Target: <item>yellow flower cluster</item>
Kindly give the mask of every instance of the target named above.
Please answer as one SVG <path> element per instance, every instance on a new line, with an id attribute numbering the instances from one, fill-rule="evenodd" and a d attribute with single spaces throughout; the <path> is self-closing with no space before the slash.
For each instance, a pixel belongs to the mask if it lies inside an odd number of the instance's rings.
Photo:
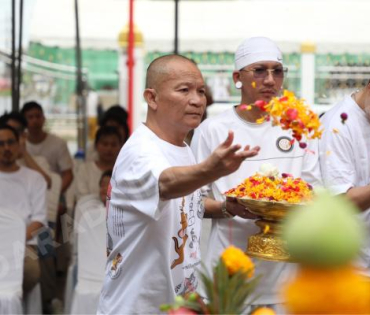
<path id="1" fill-rule="evenodd" d="M 301 141 L 303 135 L 308 139 L 321 138 L 323 130 L 319 130 L 321 126 L 318 115 L 311 110 L 305 102 L 304 100 L 296 98 L 293 92 L 284 90 L 282 97 L 274 97 L 269 103 L 265 103 L 262 101 L 257 101 L 255 105 L 259 107 L 264 111 L 268 113 L 269 115 L 258 120 L 257 122 L 261 123 L 268 119 L 272 119 L 272 124 L 279 126 L 285 130 L 292 130 L 293 136 L 297 141 Z"/>
<path id="2" fill-rule="evenodd" d="M 272 177 L 263 176 L 257 173 L 256 174 L 244 180 L 244 182 L 236 187 L 231 189 L 225 193 L 228 196 L 241 198 L 242 197 L 247 197 L 258 200 L 275 201 L 279 202 L 284 201 L 290 203 L 300 203 L 312 199 L 312 186 L 300 178 L 294 178 L 287 174 L 283 174 L 283 177 L 278 177 L 270 176 Z"/>
<path id="3" fill-rule="evenodd" d="M 224 263 L 228 270 L 230 276 L 231 276 L 238 272 L 242 272 L 247 278 L 251 278 L 254 273 L 254 265 L 250 258 L 240 249 L 233 246 L 229 246 L 229 247 L 225 249 L 221 256 L 221 259 Z"/>
<path id="4" fill-rule="evenodd" d="M 337 269 L 322 269 L 304 268 L 299 271 L 296 279 L 285 288 L 283 292 L 284 298 L 286 302 L 287 313 L 292 314 L 370 314 L 370 281 L 356 272 L 352 267 L 345 266 Z"/>

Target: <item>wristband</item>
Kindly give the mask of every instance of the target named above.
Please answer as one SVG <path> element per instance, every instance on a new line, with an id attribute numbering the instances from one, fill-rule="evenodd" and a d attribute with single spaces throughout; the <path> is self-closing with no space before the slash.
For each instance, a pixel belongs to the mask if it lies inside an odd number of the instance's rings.
<path id="1" fill-rule="evenodd" d="M 223 215 L 224 218 L 232 218 L 235 216 L 231 214 L 231 213 L 227 211 L 226 204 L 226 200 L 222 202 L 221 207 L 221 211 Z"/>

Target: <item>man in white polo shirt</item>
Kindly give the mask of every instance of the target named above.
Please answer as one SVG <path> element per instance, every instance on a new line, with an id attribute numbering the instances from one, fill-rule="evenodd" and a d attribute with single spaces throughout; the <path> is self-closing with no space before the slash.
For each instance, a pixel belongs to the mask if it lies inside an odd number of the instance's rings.
<path id="1" fill-rule="evenodd" d="M 261 149 L 258 155 L 245 161 L 236 172 L 215 181 L 203 190 L 205 195 L 211 192 L 216 202 L 223 205 L 223 213 L 206 211 L 205 216 L 212 219 L 212 225 L 207 254 L 205 258 L 205 263 L 208 268 L 212 267 L 222 251 L 231 244 L 245 250 L 247 246 L 248 237 L 257 233 L 259 229 L 254 223 L 255 218 L 252 214 L 242 217 L 233 216 L 232 210 L 233 204 L 225 199 L 224 193 L 258 171 L 261 165 L 265 163 L 273 164 L 282 173 L 291 174 L 295 177 L 302 177 L 314 184 L 320 180 L 318 168 L 315 164 L 317 155 L 308 154 L 300 148 L 297 142 L 294 143 L 291 133 L 278 127 L 273 127 L 271 122 L 257 123 L 258 119 L 267 114 L 253 104 L 258 100 L 269 101 L 280 93 L 287 70 L 284 66 L 281 51 L 273 41 L 264 37 L 253 37 L 243 41 L 235 53 L 235 70 L 232 75 L 235 87 L 241 91 L 241 102 L 217 116 L 207 119 L 195 131 L 191 146 L 198 161 L 201 161 L 213 151 L 222 138 L 222 134 L 229 130 L 233 131 L 237 143 L 256 145 L 260 145 Z M 255 293 L 258 297 L 250 308 L 264 305 L 275 307 L 277 311 L 281 312 L 280 306 L 275 304 L 282 304 L 279 292 L 281 285 L 291 273 L 290 265 L 286 263 L 260 260 L 256 264 L 256 274 L 263 275 Z M 243 110 L 244 105 L 252 105 L 250 110 Z"/>
<path id="2" fill-rule="evenodd" d="M 370 80 L 364 88 L 347 96 L 321 117 L 324 128 L 323 138 L 319 141 L 320 153 L 320 164 L 322 175 L 324 185 L 332 190 L 335 194 L 345 194 L 357 205 L 361 212 L 360 216 L 367 227 L 368 234 L 356 265 L 368 276 L 370 276 Z"/>

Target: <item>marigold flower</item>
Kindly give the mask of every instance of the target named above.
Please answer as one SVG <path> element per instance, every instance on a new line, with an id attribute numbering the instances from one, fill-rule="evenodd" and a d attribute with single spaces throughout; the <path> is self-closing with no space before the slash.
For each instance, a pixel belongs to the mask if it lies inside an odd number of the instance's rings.
<path id="1" fill-rule="evenodd" d="M 370 284 L 369 280 L 358 274 L 352 267 L 346 266 L 341 268 L 327 269 L 302 268 L 299 272 L 295 280 L 284 288 L 283 293 L 286 303 L 287 313 L 292 314 L 370 314 Z"/>
<path id="2" fill-rule="evenodd" d="M 244 273 L 247 278 L 251 278 L 254 273 L 254 265 L 251 259 L 240 249 L 233 246 L 229 246 L 229 247 L 225 249 L 221 256 L 223 262 L 227 268 L 230 276 L 234 275 L 235 273 L 240 272 Z"/>

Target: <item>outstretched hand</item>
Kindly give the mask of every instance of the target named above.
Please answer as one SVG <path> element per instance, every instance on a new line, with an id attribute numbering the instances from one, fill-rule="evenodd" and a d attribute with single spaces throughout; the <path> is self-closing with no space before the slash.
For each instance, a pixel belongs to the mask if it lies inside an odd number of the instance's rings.
<path id="1" fill-rule="evenodd" d="M 261 147 L 257 146 L 251 149 L 249 145 L 246 146 L 242 149 L 241 145 L 237 144 L 232 144 L 234 139 L 234 133 L 230 130 L 226 140 L 217 147 L 206 161 L 207 166 L 219 177 L 223 176 L 228 175 L 236 171 L 240 166 L 242 162 L 246 159 L 257 155 Z"/>

